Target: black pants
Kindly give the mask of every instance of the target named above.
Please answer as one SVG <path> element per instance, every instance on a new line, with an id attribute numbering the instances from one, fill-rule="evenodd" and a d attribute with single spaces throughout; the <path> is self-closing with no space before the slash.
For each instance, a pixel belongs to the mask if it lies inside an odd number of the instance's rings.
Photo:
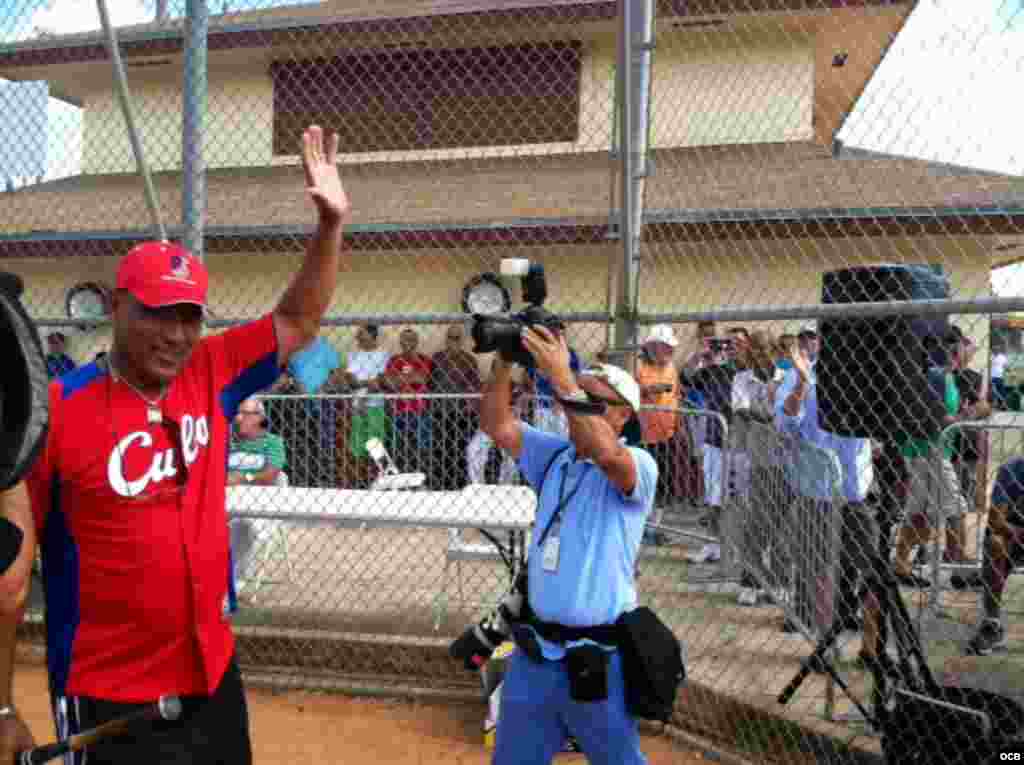
<path id="1" fill-rule="evenodd" d="M 841 509 L 840 550 L 838 566 L 838 589 L 836 599 L 836 615 L 839 619 L 846 620 L 855 616 L 860 606 L 859 587 L 864 577 L 873 572 L 878 534 L 878 528 L 874 515 L 874 509 L 861 503 L 849 503 Z"/>
<path id="2" fill-rule="evenodd" d="M 467 482 L 468 471 L 466 456 L 467 445 L 478 429 L 477 416 L 461 401 L 442 400 L 433 403 L 430 410 L 433 421 L 431 431 L 432 435 L 431 450 L 432 464 L 428 474 L 429 486 L 435 490 L 454 491 L 463 489 Z M 495 448 L 492 452 L 500 451 Z"/>
<path id="3" fill-rule="evenodd" d="M 247 707 L 241 676 L 236 662 L 233 658 L 220 684 L 211 697 L 184 697 L 182 719 L 174 722 L 140 722 L 128 733 L 90 748 L 75 760 L 93 765 L 199 765 L 251 765 L 252 760 Z M 90 729 L 102 723 L 131 714 L 142 706 L 80 697 L 69 712 L 74 732 Z M 76 713 L 78 725 L 73 725 Z"/>

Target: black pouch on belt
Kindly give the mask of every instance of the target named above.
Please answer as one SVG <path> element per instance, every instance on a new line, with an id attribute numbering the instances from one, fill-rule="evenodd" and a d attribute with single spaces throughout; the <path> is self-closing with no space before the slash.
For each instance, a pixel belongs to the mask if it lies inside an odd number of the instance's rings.
<path id="1" fill-rule="evenodd" d="M 608 699 L 608 679 L 609 653 L 600 647 L 592 644 L 584 644 L 567 649 L 566 658 L 569 680 L 570 697 L 577 702 L 596 702 Z"/>
<path id="2" fill-rule="evenodd" d="M 517 647 L 531 660 L 536 663 L 542 663 L 544 659 L 541 647 L 534 632 L 524 624 L 516 624 L 512 630 L 512 637 Z"/>

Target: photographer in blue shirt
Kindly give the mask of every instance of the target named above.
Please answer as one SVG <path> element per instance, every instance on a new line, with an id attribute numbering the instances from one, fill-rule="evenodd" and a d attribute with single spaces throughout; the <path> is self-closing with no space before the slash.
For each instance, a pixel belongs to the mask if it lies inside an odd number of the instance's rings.
<path id="1" fill-rule="evenodd" d="M 543 432 L 514 418 L 511 406 L 512 364 L 497 356 L 483 394 L 480 425 L 499 447 L 517 459 L 521 473 L 538 493 L 535 529 L 528 556 L 528 603 L 536 619 L 515 629 L 517 649 L 510 659 L 504 680 L 493 762 L 497 765 L 550 762 L 570 734 L 593 765 L 643 763 L 636 718 L 627 711 L 621 652 L 616 647 L 616 619 L 637 607 L 635 564 L 645 524 L 652 507 L 657 481 L 657 464 L 647 452 L 625 445 L 620 438 L 623 426 L 641 406 L 637 382 L 622 368 L 605 364 L 573 374 L 566 340 L 539 325 L 523 330 L 522 346 L 531 353 L 538 371 L 550 381 L 555 396 L 568 415 L 569 439 Z"/>

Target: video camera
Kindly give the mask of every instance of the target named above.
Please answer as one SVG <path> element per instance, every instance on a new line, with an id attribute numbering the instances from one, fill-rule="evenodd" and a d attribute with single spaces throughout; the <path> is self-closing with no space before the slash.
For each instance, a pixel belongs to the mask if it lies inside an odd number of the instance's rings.
<path id="1" fill-rule="evenodd" d="M 0 349 L 5 360 L 5 370 L 0 382 L 0 491 L 7 491 L 22 481 L 38 457 L 44 445 L 49 425 L 49 383 L 45 358 L 38 333 L 21 301 L 25 286 L 20 277 L 12 273 L 0 272 Z M 22 544 L 23 533 L 19 527 L 5 518 L 0 518 L 0 574 L 7 570 L 17 558 Z"/>
<path id="2" fill-rule="evenodd" d="M 522 345 L 521 332 L 526 327 L 543 326 L 558 336 L 564 329 L 564 324 L 560 318 L 542 307 L 547 297 L 547 288 L 543 265 L 524 259 L 507 258 L 502 260 L 501 269 L 502 276 L 521 276 L 522 297 L 527 306 L 521 311 L 507 315 L 489 315 L 473 314 L 471 333 L 474 342 L 473 353 L 488 353 L 496 351 L 507 361 L 529 368 L 533 366 L 533 357 Z"/>
<path id="3" fill-rule="evenodd" d="M 465 668 L 472 671 L 482 667 L 501 643 L 511 638 L 514 624 L 528 617 L 530 613 L 527 598 L 528 589 L 527 576 L 524 569 L 516 576 L 512 587 L 495 609 L 477 623 L 471 626 L 449 646 L 449 652 L 452 658 L 462 660 Z"/>

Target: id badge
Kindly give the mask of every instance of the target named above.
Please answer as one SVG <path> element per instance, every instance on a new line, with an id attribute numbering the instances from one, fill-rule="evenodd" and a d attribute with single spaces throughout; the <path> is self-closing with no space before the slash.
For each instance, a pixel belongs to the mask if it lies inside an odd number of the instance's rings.
<path id="1" fill-rule="evenodd" d="M 542 560 L 542 567 L 544 571 L 551 572 L 557 571 L 559 556 L 560 539 L 559 532 L 560 523 L 557 520 L 553 525 L 550 533 L 544 544 Z"/>

